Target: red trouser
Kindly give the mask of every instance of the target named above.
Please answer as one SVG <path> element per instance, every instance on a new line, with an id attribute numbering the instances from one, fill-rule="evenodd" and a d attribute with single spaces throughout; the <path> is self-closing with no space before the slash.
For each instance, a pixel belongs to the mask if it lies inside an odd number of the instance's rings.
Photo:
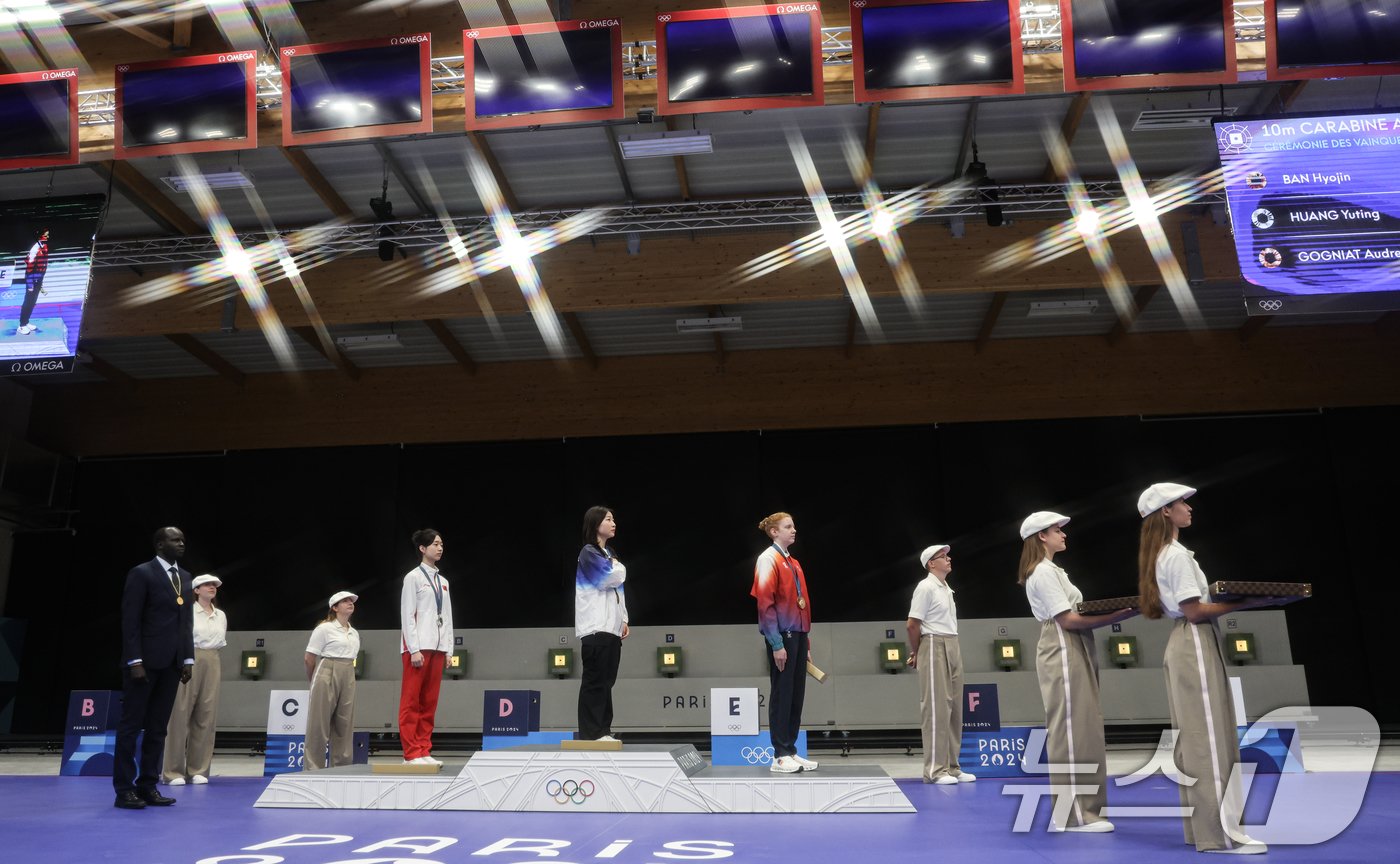
<path id="1" fill-rule="evenodd" d="M 445 652 L 432 650 L 421 651 L 423 663 L 419 668 L 411 664 L 411 653 L 405 652 L 401 654 L 403 669 L 399 714 L 400 739 L 405 761 L 429 755 L 435 715 L 444 668 Z"/>

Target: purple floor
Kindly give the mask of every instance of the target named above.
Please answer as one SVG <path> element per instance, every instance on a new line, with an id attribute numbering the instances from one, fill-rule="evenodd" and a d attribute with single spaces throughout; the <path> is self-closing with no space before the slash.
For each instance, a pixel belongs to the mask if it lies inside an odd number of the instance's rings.
<path id="1" fill-rule="evenodd" d="M 168 790 L 180 803 L 170 808 L 125 811 L 113 809 L 110 781 L 103 778 L 0 776 L 0 859 L 9 864 L 110 861 L 137 864 L 362 864 L 546 861 L 561 864 L 605 860 L 619 864 L 661 864 L 668 861 L 729 859 L 739 864 L 864 864 L 868 862 L 965 861 L 1083 864 L 1152 864 L 1169 861 L 1215 861 L 1182 844 L 1179 820 L 1160 818 L 1118 819 L 1116 834 L 1087 836 L 1043 833 L 1048 809 L 1043 805 L 1030 834 L 1010 831 L 1020 798 L 1001 795 L 1003 781 L 987 780 L 948 788 L 901 780 L 900 786 L 920 812 L 913 815 L 629 815 L 366 812 L 255 809 L 251 806 L 268 781 L 256 778 L 217 779 L 209 786 Z M 1400 842 L 1400 773 L 1372 775 L 1360 814 L 1338 837 L 1316 846 L 1273 845 L 1262 862 L 1393 862 Z M 1159 776 L 1109 793 L 1112 805 L 1160 806 L 1176 804 L 1176 788 Z M 1316 774 L 1319 794 L 1306 800 L 1297 818 L 1326 819 L 1337 798 L 1323 787 L 1338 775 Z M 1251 794 L 1247 823 L 1267 820 L 1277 777 L 1261 778 Z M 249 848 L 295 834 L 340 835 L 338 841 L 314 845 Z M 423 851 L 373 847 L 395 838 L 414 838 Z M 516 837 L 514 850 L 480 853 Z M 524 848 L 529 844 L 558 853 L 545 857 Z"/>

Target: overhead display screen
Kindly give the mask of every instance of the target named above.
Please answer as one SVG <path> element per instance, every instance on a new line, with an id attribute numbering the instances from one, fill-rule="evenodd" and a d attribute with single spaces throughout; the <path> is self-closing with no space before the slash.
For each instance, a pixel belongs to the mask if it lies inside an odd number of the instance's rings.
<path id="1" fill-rule="evenodd" d="M 421 70 L 417 45 L 395 45 L 379 47 L 294 56 L 289 63 L 291 84 L 290 110 L 293 133 L 394 123 L 416 122 L 422 118 L 423 107 L 420 97 Z"/>
<path id="2" fill-rule="evenodd" d="M 1400 0 L 1274 0 L 1276 29 L 1270 45 L 1274 68 L 1283 69 L 1400 64 Z M 1356 74 L 1388 74 L 1395 69 L 1361 70 Z"/>
<path id="3" fill-rule="evenodd" d="M 238 149 L 256 146 L 255 95 L 256 90 L 255 51 L 117 66 L 116 73 L 117 126 L 117 156 L 124 157 Z"/>
<path id="4" fill-rule="evenodd" d="M 0 131 L 0 169 L 72 164 L 78 162 L 76 97 L 78 77 L 76 68 L 4 75 L 0 75 Z"/>
<path id="5" fill-rule="evenodd" d="M 613 104 L 612 85 L 613 54 L 611 34 L 606 30 L 577 30 L 556 33 L 476 40 L 474 89 L 477 116 L 484 117 L 518 113 L 529 113 L 609 107 Z"/>
<path id="6" fill-rule="evenodd" d="M 1247 287 L 1247 305 L 1251 314 L 1400 308 L 1400 223 L 1400 112 L 1219 120 L 1215 128 L 1239 262 Z"/>
<path id="7" fill-rule="evenodd" d="M 621 27 L 616 19 L 585 21 L 566 21 L 473 30 L 464 33 L 464 44 L 469 46 L 472 87 L 467 96 L 468 128 L 487 128 L 621 118 L 623 114 Z"/>
<path id="8" fill-rule="evenodd" d="M 284 96 L 283 119 L 283 143 L 288 145 L 429 132 L 432 128 L 429 35 L 422 34 L 361 41 L 286 47 L 280 52 Z"/>
<path id="9" fill-rule="evenodd" d="M 658 110 L 664 113 L 727 111 L 819 104 L 823 101 L 821 70 L 819 5 L 812 3 L 670 13 L 658 16 Z"/>
<path id="10" fill-rule="evenodd" d="M 1163 76 L 1151 86 L 1181 83 L 1205 83 L 1203 76 L 1217 76 L 1222 84 L 1226 71 L 1233 73 L 1235 63 L 1231 3 L 1218 0 L 1061 0 L 1065 44 L 1070 47 L 1066 59 L 1066 77 L 1082 84 L 1085 79 L 1113 79 L 1128 76 Z M 1143 81 L 1109 82 L 1113 86 L 1146 86 Z"/>
<path id="11" fill-rule="evenodd" d="M 103 194 L 74 197 L 0 201 L 0 376 L 72 371 L 90 278 L 95 234 L 105 201 Z"/>
<path id="12" fill-rule="evenodd" d="M 967 2 L 929 2 L 906 5 L 867 5 L 859 10 L 859 26 L 863 55 L 859 70 L 868 89 L 885 89 L 1010 82 L 1014 75 L 1012 15 L 1007 0 L 971 0 Z"/>

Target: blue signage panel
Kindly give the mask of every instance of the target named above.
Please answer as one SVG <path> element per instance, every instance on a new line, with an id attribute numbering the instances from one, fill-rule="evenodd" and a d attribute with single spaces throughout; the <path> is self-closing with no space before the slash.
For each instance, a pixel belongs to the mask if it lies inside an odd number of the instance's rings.
<path id="1" fill-rule="evenodd" d="M 964 732 L 960 757 L 960 767 L 980 777 L 1023 777 L 1022 765 L 1028 737 L 1035 727 L 1004 727 L 994 731 Z"/>
<path id="2" fill-rule="evenodd" d="M 739 735 L 712 735 L 711 739 L 712 765 L 742 766 L 746 765 L 767 768 L 772 764 L 774 753 L 768 731 L 762 730 L 756 735 L 749 736 Z M 807 731 L 799 731 L 796 746 L 798 755 L 807 758 Z"/>
<path id="3" fill-rule="evenodd" d="M 524 736 L 531 732 L 538 732 L 540 727 L 540 691 L 530 690 L 487 690 L 484 694 L 483 717 L 483 736 Z"/>
<path id="4" fill-rule="evenodd" d="M 273 734 L 268 736 L 265 750 L 264 777 L 270 777 L 280 774 L 303 771 L 304 743 L 304 734 Z M 367 764 L 369 752 L 369 732 L 354 732 L 353 737 L 353 764 Z"/>
<path id="5" fill-rule="evenodd" d="M 112 776 L 116 739 L 116 729 L 121 715 L 122 695 L 120 691 L 72 691 L 66 719 L 63 756 L 60 768 L 60 776 Z M 138 738 L 138 752 L 142 743 Z"/>
<path id="6" fill-rule="evenodd" d="M 963 727 L 964 733 L 971 731 L 983 732 L 1000 730 L 1000 722 L 998 685 L 991 683 L 986 684 L 965 684 L 963 699 Z"/>

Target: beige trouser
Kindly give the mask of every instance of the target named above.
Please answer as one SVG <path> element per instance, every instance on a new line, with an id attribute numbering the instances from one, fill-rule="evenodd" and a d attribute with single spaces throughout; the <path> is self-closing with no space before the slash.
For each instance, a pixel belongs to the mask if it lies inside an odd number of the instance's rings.
<path id="1" fill-rule="evenodd" d="M 162 776 L 165 783 L 177 778 L 189 779 L 198 775 L 208 777 L 214 747 L 217 710 L 221 676 L 220 659 L 218 649 L 196 649 L 190 682 L 179 685 L 174 706 L 168 725 Z"/>
<path id="2" fill-rule="evenodd" d="M 353 758 L 353 720 L 355 684 L 353 660 L 321 657 L 315 668 L 310 689 L 303 763 L 304 770 L 311 771 L 325 768 L 324 757 L 328 739 L 330 744 L 330 767 L 352 764 Z"/>
<path id="3" fill-rule="evenodd" d="M 1175 765 L 1184 778 L 1196 778 L 1193 786 L 1178 785 L 1181 804 L 1193 809 L 1183 820 L 1184 842 L 1195 845 L 1198 851 L 1233 848 L 1238 844 L 1230 839 L 1221 823 L 1238 826 L 1242 815 L 1242 802 L 1238 787 L 1227 793 L 1229 777 L 1240 760 L 1233 701 L 1215 622 L 1192 624 L 1183 618 L 1174 620 L 1164 658 L 1164 663 L 1172 725 L 1178 732 L 1174 751 Z"/>
<path id="4" fill-rule="evenodd" d="M 1063 770 L 1051 770 L 1050 777 L 1054 794 L 1053 822 L 1060 827 L 1071 827 L 1103 820 L 1101 812 L 1106 805 L 1106 761 L 1104 723 L 1100 704 L 1098 670 L 1092 631 L 1065 630 L 1052 619 L 1043 622 L 1037 649 L 1037 673 L 1046 716 L 1047 735 L 1045 761 Z"/>
<path id="5" fill-rule="evenodd" d="M 930 783 L 944 774 L 957 776 L 962 774 L 959 761 L 962 735 L 962 705 L 963 671 L 958 637 L 923 634 L 918 650 L 917 667 L 921 682 L 921 729 L 924 754 L 923 780 Z"/>

